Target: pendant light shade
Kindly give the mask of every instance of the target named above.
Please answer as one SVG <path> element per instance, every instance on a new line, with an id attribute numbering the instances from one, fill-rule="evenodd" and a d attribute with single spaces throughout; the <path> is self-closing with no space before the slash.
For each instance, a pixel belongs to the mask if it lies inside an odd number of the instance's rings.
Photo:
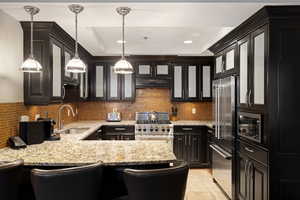
<path id="1" fill-rule="evenodd" d="M 39 13 L 39 8 L 31 6 L 25 6 L 24 8 L 26 12 L 30 14 L 31 18 L 30 27 L 31 28 L 30 33 L 30 54 L 28 58 L 23 62 L 20 68 L 20 70 L 24 72 L 35 73 L 39 73 L 42 71 L 42 67 L 40 63 L 34 58 L 33 51 L 33 16 Z"/>
<path id="2" fill-rule="evenodd" d="M 85 73 L 86 71 L 86 66 L 84 62 L 80 59 L 78 52 L 78 39 L 77 35 L 78 35 L 77 31 L 78 23 L 77 21 L 78 13 L 82 12 L 84 8 L 83 6 L 77 4 L 73 4 L 69 6 L 69 8 L 71 12 L 75 13 L 75 40 L 76 38 L 75 45 L 75 56 L 69 61 L 65 67 L 65 71 L 73 73 Z"/>
<path id="3" fill-rule="evenodd" d="M 114 72 L 118 74 L 130 74 L 134 72 L 134 70 L 131 64 L 126 60 L 125 55 L 125 42 L 122 42 L 122 56 L 120 60 L 114 65 Z M 130 8 L 126 7 L 121 7 L 117 8 L 117 13 L 121 15 L 122 17 L 122 41 L 125 41 L 124 31 L 125 25 L 125 15 L 127 15 L 131 10 Z"/>

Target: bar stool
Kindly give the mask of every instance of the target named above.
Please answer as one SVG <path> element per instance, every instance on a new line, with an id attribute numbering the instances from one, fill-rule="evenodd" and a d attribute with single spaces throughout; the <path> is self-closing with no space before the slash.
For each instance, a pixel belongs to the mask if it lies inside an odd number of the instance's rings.
<path id="1" fill-rule="evenodd" d="M 0 164 L 0 185 L 1 185 L 0 189 L 0 193 L 1 199 L 10 200 L 18 200 L 19 196 L 19 188 L 21 173 L 22 168 L 23 164 L 23 160 L 16 160 L 16 161 L 5 163 Z"/>
<path id="2" fill-rule="evenodd" d="M 189 169 L 185 162 L 177 166 L 168 168 L 160 169 L 143 170 L 125 169 L 124 172 L 124 178 L 125 182 L 128 192 L 128 196 L 120 197 L 114 200 L 184 200 L 185 194 L 188 171 Z"/>
<path id="3" fill-rule="evenodd" d="M 69 168 L 63 169 L 47 170 L 33 169 L 31 173 L 31 180 L 35 194 L 36 200 L 100 200 L 102 179 L 102 172 L 103 170 L 101 161 L 95 164 L 78 167 Z"/>

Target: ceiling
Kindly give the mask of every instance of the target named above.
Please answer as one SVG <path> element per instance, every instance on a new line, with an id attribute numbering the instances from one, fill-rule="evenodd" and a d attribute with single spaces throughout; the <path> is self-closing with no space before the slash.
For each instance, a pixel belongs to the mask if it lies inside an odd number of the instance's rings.
<path id="1" fill-rule="evenodd" d="M 83 46 L 93 55 L 97 56 L 112 55 L 120 55 L 121 49 L 121 44 L 115 42 L 121 39 L 121 17 L 116 13 L 115 9 L 120 6 L 127 6 L 133 9 L 126 19 L 125 35 L 126 47 L 126 54 L 145 55 L 211 55 L 206 49 L 220 39 L 230 31 L 266 4 L 267 3 L 84 3 L 85 9 L 79 16 L 79 42 Z M 39 21 L 54 21 L 72 36 L 74 36 L 74 15 L 67 9 L 68 3 L 31 3 L 30 5 L 38 6 L 42 11 L 34 18 Z M 29 16 L 23 11 L 23 6 L 28 4 L 16 3 L 0 3 L 0 9 L 12 16 L 18 20 L 28 20 Z M 184 40 L 192 40 L 192 44 L 184 44 Z"/>

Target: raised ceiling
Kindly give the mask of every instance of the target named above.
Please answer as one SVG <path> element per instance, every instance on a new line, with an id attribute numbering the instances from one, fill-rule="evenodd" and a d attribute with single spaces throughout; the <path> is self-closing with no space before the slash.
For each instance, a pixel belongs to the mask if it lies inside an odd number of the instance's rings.
<path id="1" fill-rule="evenodd" d="M 209 54 L 206 50 L 210 46 L 266 4 L 267 3 L 84 3 L 85 9 L 79 16 L 79 41 L 91 54 L 96 56 L 115 55 L 120 55 L 121 47 L 116 41 L 121 39 L 121 17 L 116 13 L 115 9 L 120 6 L 128 6 L 132 8 L 132 12 L 126 17 L 126 54 L 149 55 L 205 55 Z M 39 14 L 34 18 L 39 21 L 54 21 L 58 24 L 72 36 L 74 36 L 74 15 L 67 9 L 68 3 L 33 3 L 29 5 L 38 6 L 41 10 Z M 28 20 L 28 15 L 23 11 L 23 6 L 28 4 L 18 3 L 0 3 L 0 9 L 17 19 L 21 21 Z M 184 40 L 192 40 L 192 44 L 184 44 Z"/>

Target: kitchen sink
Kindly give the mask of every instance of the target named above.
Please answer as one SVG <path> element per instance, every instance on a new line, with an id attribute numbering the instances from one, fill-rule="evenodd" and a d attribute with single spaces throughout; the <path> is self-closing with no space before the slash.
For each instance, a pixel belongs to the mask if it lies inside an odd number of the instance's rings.
<path id="1" fill-rule="evenodd" d="M 88 128 L 68 128 L 70 129 L 66 129 L 60 132 L 60 133 L 65 134 L 80 134 L 90 129 Z"/>

